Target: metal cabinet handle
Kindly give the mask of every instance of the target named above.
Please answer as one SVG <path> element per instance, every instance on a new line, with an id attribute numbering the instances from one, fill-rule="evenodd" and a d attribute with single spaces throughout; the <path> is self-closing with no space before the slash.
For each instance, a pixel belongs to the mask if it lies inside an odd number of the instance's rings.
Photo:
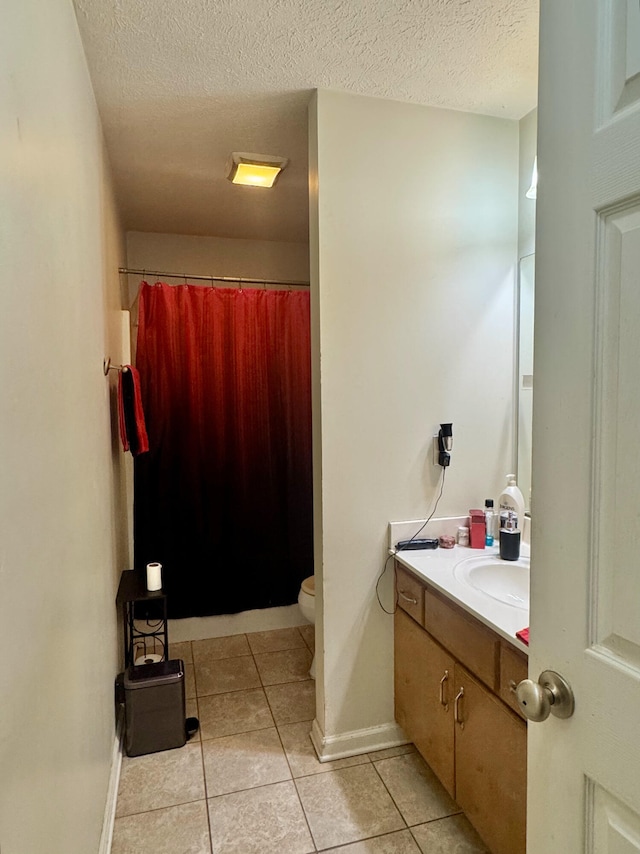
<path id="1" fill-rule="evenodd" d="M 461 718 L 459 714 L 459 705 L 460 701 L 464 695 L 464 689 L 462 686 L 455 698 L 454 703 L 454 718 L 456 723 L 458 723 L 461 729 L 464 729 L 464 722 Z"/>
<path id="2" fill-rule="evenodd" d="M 416 605 L 418 604 L 417 599 L 406 596 L 402 590 L 399 590 L 398 592 L 401 598 L 408 602 Z"/>
<path id="3" fill-rule="evenodd" d="M 440 681 L 440 703 L 444 708 L 445 711 L 448 711 L 449 704 L 448 703 L 444 696 L 445 688 L 445 684 L 448 680 L 449 676 L 449 671 L 445 670 L 443 676 Z"/>

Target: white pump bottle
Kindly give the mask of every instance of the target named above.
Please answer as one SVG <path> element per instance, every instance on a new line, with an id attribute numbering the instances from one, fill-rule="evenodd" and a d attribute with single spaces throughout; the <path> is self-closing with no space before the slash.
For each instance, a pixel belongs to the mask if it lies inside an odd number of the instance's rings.
<path id="1" fill-rule="evenodd" d="M 507 485 L 500 496 L 498 504 L 498 511 L 500 515 L 504 511 L 511 511 L 517 514 L 518 524 L 519 530 L 522 530 L 524 525 L 525 505 L 523 496 L 521 491 L 517 486 L 515 474 L 507 474 Z"/>

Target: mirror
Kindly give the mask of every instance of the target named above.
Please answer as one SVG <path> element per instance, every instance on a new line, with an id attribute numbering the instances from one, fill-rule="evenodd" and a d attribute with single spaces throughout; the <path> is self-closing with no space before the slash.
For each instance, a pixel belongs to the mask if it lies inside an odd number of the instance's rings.
<path id="1" fill-rule="evenodd" d="M 516 408 L 517 413 L 516 430 L 517 464 L 517 481 L 524 498 L 526 511 L 531 512 L 532 417 L 533 391 L 534 308 L 535 253 L 520 258 L 518 274 L 517 355 L 516 377 L 517 381 Z"/>

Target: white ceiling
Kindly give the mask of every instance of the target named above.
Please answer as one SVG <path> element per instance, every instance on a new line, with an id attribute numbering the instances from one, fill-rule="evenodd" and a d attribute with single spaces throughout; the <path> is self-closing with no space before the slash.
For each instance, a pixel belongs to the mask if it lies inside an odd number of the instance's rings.
<path id="1" fill-rule="evenodd" d="M 319 87 L 518 119 L 536 105 L 538 0 L 225 0 L 74 0 L 112 165 L 125 228 L 133 230 L 294 241 L 307 241 L 307 106 L 312 89 Z M 224 178 L 225 161 L 232 150 L 287 156 L 291 163 L 272 191 L 234 186 Z"/>

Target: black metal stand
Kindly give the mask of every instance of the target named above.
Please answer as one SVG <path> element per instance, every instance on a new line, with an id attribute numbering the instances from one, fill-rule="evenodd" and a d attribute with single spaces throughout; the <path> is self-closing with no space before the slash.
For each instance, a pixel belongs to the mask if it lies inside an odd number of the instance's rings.
<path id="1" fill-rule="evenodd" d="M 146 647 L 149 642 L 160 644 L 163 660 L 169 660 L 167 610 L 167 600 L 164 591 L 147 591 L 146 586 L 146 573 L 136 569 L 122 571 L 116 601 L 117 606 L 122 607 L 123 619 L 125 668 L 135 664 L 135 654 L 136 644 Z"/>

